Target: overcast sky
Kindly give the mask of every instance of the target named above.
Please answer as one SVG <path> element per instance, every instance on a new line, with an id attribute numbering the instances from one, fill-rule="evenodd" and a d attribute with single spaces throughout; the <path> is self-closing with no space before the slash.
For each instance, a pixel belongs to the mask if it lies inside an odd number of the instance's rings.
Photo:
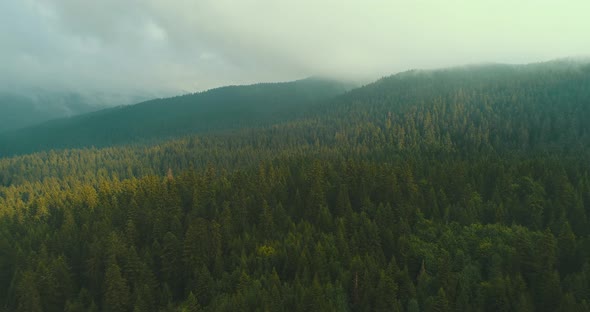
<path id="1" fill-rule="evenodd" d="M 403 1 L 385 0 L 152 0 L 0 0 L 0 83 L 3 88 L 32 87 L 60 89 L 106 91 L 143 91 L 173 93 L 192 92 L 222 85 L 291 80 L 313 75 L 329 75 L 350 78 L 374 78 L 408 69 L 440 67 L 469 63 L 492 62 L 525 63 L 564 57 L 590 55 L 590 0 L 553 1 L 539 0 L 407 0 Z"/>

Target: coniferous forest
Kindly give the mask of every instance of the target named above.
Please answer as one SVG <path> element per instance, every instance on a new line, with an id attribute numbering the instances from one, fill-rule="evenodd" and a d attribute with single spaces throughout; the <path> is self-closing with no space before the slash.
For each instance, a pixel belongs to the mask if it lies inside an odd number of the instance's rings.
<path id="1" fill-rule="evenodd" d="M 393 75 L 356 89 L 315 79 L 290 85 L 227 88 L 197 95 L 153 101 L 0 135 L 0 293 L 1 311 L 449 311 L 590 311 L 590 64 L 556 61 L 529 65 L 485 65 L 426 71 L 416 70 Z M 143 111 L 137 118 L 128 111 Z M 189 106 L 192 115 L 183 114 Z"/>

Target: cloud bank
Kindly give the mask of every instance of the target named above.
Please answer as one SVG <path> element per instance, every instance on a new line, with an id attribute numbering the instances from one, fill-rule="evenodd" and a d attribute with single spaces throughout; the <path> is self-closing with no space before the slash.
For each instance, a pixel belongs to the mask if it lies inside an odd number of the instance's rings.
<path id="1" fill-rule="evenodd" d="M 587 38 L 590 30 L 590 2 L 583 0 L 562 1 L 452 0 L 447 1 L 421 0 L 410 1 L 378 0 L 349 1 L 344 0 L 114 0 L 0 0 L 0 13 L 4 26 L 0 32 L 0 82 L 2 88 L 35 87 L 54 89 L 120 92 L 143 91 L 166 93 L 191 92 L 223 85 L 296 79 L 312 75 L 324 75 L 353 79 L 370 79 L 413 68 L 430 68 L 482 62 L 524 63 L 568 56 L 590 55 L 590 42 Z"/>

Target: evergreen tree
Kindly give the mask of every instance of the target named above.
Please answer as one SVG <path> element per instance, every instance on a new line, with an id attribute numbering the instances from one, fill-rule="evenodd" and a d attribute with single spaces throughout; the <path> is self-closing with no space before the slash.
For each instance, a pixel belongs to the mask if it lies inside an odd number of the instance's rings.
<path id="1" fill-rule="evenodd" d="M 110 258 L 110 264 L 106 271 L 104 285 L 104 290 L 105 288 L 103 310 L 111 312 L 117 312 L 128 311 L 130 295 L 128 286 L 126 281 L 121 274 L 120 268 L 114 258 Z"/>

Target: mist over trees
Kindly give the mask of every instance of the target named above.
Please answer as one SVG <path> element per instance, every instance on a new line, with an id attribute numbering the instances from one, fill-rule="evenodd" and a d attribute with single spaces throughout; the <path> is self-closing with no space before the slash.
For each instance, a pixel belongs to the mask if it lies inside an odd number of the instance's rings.
<path id="1" fill-rule="evenodd" d="M 17 88 L 8 90 L 4 88 L 0 90 L 0 133 L 19 129 L 37 125 L 50 120 L 70 117 L 104 109 L 108 107 L 131 104 L 147 99 L 147 95 L 139 95 L 93 92 L 83 93 L 43 90 L 38 88 Z"/>

